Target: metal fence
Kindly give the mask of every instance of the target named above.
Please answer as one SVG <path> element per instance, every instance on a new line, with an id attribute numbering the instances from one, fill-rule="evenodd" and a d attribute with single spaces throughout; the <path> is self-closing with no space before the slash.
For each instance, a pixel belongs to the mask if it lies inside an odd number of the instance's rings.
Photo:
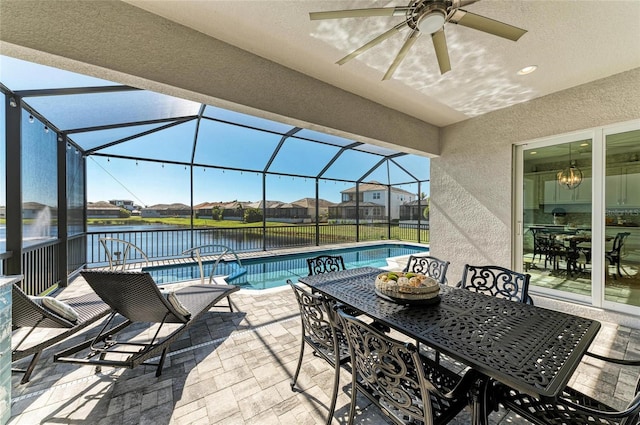
<path id="1" fill-rule="evenodd" d="M 66 285 L 67 277 L 86 267 L 104 266 L 108 264 L 107 255 L 99 240 L 103 238 L 114 238 L 124 240 L 135 245 L 145 252 L 149 259 L 156 260 L 184 257 L 183 252 L 194 247 L 214 244 L 225 245 L 237 252 L 251 252 L 274 249 L 313 246 L 321 246 L 360 241 L 393 240 L 429 243 L 429 232 L 425 227 L 389 225 L 385 223 L 373 224 L 335 224 L 256 227 L 226 228 L 173 229 L 94 232 L 73 236 L 67 240 L 66 251 L 62 251 L 62 245 L 59 239 L 24 248 L 22 254 L 23 289 L 29 294 L 33 295 L 42 293 L 58 285 Z M 138 251 L 131 250 L 127 261 L 142 260 L 142 255 Z M 118 246 L 113 242 L 108 242 L 108 248 L 112 254 L 118 251 Z M 4 262 L 10 257 L 7 253 L 0 263 L 0 272 L 6 270 Z M 65 259 L 61 255 L 66 256 L 66 270 L 61 264 Z"/>
<path id="2" fill-rule="evenodd" d="M 158 260 L 183 256 L 183 252 L 193 247 L 214 244 L 227 246 L 237 252 L 250 252 L 273 249 L 335 244 L 362 241 L 384 240 L 388 239 L 428 243 L 429 231 L 423 227 L 419 231 L 417 226 L 409 227 L 378 223 L 358 226 L 354 224 L 309 225 L 229 228 L 169 229 L 155 230 L 142 230 L 115 232 L 87 232 L 87 257 L 86 262 L 88 266 L 104 265 L 108 263 L 105 251 L 98 241 L 102 238 L 114 238 L 123 240 L 133 244 L 145 252 L 148 258 Z M 141 260 L 142 256 L 137 252 L 130 251 L 128 260 Z M 107 246 L 111 252 L 118 251 L 114 242 Z"/>

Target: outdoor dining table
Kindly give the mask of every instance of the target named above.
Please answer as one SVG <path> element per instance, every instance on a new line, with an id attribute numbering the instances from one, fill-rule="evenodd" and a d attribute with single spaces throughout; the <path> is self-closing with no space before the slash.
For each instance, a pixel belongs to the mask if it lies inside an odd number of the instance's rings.
<path id="1" fill-rule="evenodd" d="M 440 302 L 433 305 L 403 305 L 387 300 L 375 293 L 375 276 L 385 271 L 371 266 L 299 278 L 300 282 L 344 305 L 351 307 L 403 334 L 475 369 L 486 377 L 477 383 L 473 396 L 473 424 L 486 425 L 488 411 L 487 400 L 490 395 L 490 378 L 538 398 L 555 399 L 566 385 L 600 328 L 599 322 L 565 313 L 507 300 L 441 284 Z"/>

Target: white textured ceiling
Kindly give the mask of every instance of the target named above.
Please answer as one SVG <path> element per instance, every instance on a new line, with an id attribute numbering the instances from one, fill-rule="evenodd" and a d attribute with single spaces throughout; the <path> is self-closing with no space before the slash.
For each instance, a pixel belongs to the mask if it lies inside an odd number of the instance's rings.
<path id="1" fill-rule="evenodd" d="M 125 0 L 131 4 L 338 87 L 438 126 L 445 126 L 472 117 L 635 68 L 640 67 L 640 1 L 534 0 L 483 0 L 465 7 L 469 11 L 529 30 L 519 41 L 514 42 L 454 24 L 446 24 L 445 28 L 452 70 L 444 75 L 440 75 L 430 37 L 421 37 L 390 81 L 381 81 L 409 31 L 403 31 L 341 67 L 335 61 L 401 21 L 403 17 L 379 17 L 310 21 L 309 12 L 316 11 L 408 5 L 402 1 L 282 1 L 278 0 L 222 1 Z M 538 65 L 537 71 L 524 77 L 515 73 L 526 65 Z"/>

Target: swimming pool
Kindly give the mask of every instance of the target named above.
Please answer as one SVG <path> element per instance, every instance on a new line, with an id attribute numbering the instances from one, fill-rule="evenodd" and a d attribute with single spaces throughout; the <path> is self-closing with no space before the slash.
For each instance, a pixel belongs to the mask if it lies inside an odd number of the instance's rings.
<path id="1" fill-rule="evenodd" d="M 386 258 L 428 252 L 429 248 L 420 246 L 397 244 L 384 244 L 359 247 L 310 252 L 298 254 L 290 254 L 272 257 L 245 259 L 241 261 L 241 268 L 236 261 L 227 262 L 221 261 L 216 268 L 216 275 L 232 276 L 231 283 L 246 289 L 266 289 L 283 286 L 288 278 L 295 281 L 300 277 L 309 275 L 306 259 L 324 254 L 335 255 L 342 255 L 346 268 L 352 268 L 368 266 L 377 267 L 383 267 L 387 266 Z M 150 273 L 158 284 L 167 284 L 200 278 L 199 266 L 195 263 L 163 266 L 144 267 L 144 270 Z M 203 262 L 204 274 L 207 282 L 214 262 Z"/>

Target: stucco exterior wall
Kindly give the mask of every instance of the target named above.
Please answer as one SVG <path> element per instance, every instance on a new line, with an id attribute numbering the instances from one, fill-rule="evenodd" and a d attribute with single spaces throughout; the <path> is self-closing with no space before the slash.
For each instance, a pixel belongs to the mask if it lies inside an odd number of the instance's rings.
<path id="1" fill-rule="evenodd" d="M 640 68 L 630 71 L 468 120 L 442 129 L 441 136 L 441 157 L 431 160 L 431 198 L 430 202 L 431 252 L 437 257 L 449 260 L 451 264 L 448 270 L 449 282 L 456 283 L 461 276 L 464 264 L 493 264 L 511 268 L 512 236 L 512 193 L 513 145 L 519 142 L 622 122 L 640 118 Z"/>

